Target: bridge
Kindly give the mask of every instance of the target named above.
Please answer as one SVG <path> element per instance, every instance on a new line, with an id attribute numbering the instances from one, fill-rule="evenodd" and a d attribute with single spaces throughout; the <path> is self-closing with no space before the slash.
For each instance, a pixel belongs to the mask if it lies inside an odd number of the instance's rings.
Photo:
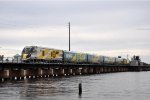
<path id="1" fill-rule="evenodd" d="M 29 78 L 45 77 L 49 77 L 66 76 L 82 75 L 95 74 L 109 73 L 120 72 L 137 71 L 150 71 L 150 67 L 148 66 L 141 66 L 119 65 L 109 65 L 91 64 L 86 64 L 68 63 L 39 63 L 35 62 L 29 63 L 25 63 L 21 61 L 1 61 L 0 64 L 0 81 L 2 82 L 8 80 L 19 80 Z"/>

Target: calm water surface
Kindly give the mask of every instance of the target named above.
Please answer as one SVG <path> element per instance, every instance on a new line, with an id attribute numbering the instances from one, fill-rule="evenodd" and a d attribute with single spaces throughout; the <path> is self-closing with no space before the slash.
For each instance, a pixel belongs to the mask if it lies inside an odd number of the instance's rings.
<path id="1" fill-rule="evenodd" d="M 51 78 L 46 78 L 30 79 L 18 81 L 10 81 L 2 83 L 0 83 L 0 100 L 150 100 L 150 72 L 123 72 L 121 73 L 115 73 L 103 74 L 84 76 L 63 77 Z M 82 87 L 83 91 L 81 96 L 78 95 L 78 85 L 81 81 L 82 83 Z"/>

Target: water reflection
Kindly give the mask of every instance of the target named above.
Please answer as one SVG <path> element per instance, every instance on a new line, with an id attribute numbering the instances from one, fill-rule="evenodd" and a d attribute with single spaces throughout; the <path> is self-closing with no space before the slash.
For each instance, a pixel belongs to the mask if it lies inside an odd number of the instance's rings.
<path id="1" fill-rule="evenodd" d="M 101 100 L 118 100 L 122 99 L 131 100 L 139 100 L 143 99 L 145 100 L 149 100 L 150 96 L 150 80 L 149 75 L 150 77 L 150 72 L 129 72 L 125 73 L 120 73 L 104 74 L 85 76 L 64 77 L 52 78 L 45 78 L 29 79 L 18 81 L 9 81 L 4 83 L 0 83 L 0 100 L 42 100 L 40 99 L 49 100 L 60 100 L 64 99 L 79 100 Z M 82 82 L 82 94 L 79 94 L 79 87 L 78 87 L 80 82 Z"/>
<path id="2" fill-rule="evenodd" d="M 24 90 L 22 90 L 21 96 L 26 96 L 31 97 L 36 96 L 34 97 L 39 96 L 50 96 L 63 95 L 65 92 L 65 94 L 67 93 L 68 94 L 74 92 L 75 89 L 69 85 L 70 83 L 68 82 L 68 78 L 51 78 L 53 79 L 47 78 L 39 78 L 41 79 L 36 79 L 32 80 L 30 79 L 25 81 L 24 85 L 23 83 L 24 87 Z"/>

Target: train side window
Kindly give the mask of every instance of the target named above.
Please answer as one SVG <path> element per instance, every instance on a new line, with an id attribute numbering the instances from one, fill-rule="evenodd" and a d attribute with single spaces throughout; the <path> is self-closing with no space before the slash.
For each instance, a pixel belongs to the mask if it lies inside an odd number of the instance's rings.
<path id="1" fill-rule="evenodd" d="M 42 56 L 46 55 L 45 54 L 44 50 L 43 52 L 42 50 Z"/>

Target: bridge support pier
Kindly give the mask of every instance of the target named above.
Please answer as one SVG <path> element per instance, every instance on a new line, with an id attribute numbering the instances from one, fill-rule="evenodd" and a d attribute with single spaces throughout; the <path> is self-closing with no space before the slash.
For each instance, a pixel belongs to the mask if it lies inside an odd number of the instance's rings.
<path id="1" fill-rule="evenodd" d="M 4 78 L 6 78 L 6 79 L 10 77 L 10 69 L 4 69 L 3 75 L 4 73 Z"/>
<path id="2" fill-rule="evenodd" d="M 54 69 L 54 75 L 57 76 L 64 76 L 64 69 L 62 68 L 58 68 L 60 69 Z"/>
<path id="3" fill-rule="evenodd" d="M 103 67 L 100 67 L 100 73 L 103 73 Z"/>
<path id="4" fill-rule="evenodd" d="M 73 70 L 69 68 L 70 69 L 64 69 L 65 76 L 70 75 L 74 74 L 73 73 Z"/>
<path id="5" fill-rule="evenodd" d="M 115 72 L 115 68 L 113 66 L 112 68 L 112 72 Z"/>
<path id="6" fill-rule="evenodd" d="M 43 77 L 43 69 L 42 68 L 38 68 L 37 71 L 37 76 L 42 77 Z"/>
<path id="7" fill-rule="evenodd" d="M 61 76 L 64 76 L 64 69 L 62 67 L 59 72 L 60 77 Z"/>
<path id="8" fill-rule="evenodd" d="M 108 73 L 111 73 L 111 67 L 108 67 Z"/>
<path id="9" fill-rule="evenodd" d="M 48 74 L 49 76 L 53 76 L 54 72 L 54 69 L 50 68 L 48 70 Z"/>
<path id="10" fill-rule="evenodd" d="M 88 74 L 88 69 L 86 68 L 82 68 L 81 73 L 84 74 Z"/>
<path id="11" fill-rule="evenodd" d="M 74 69 L 73 70 L 73 75 L 81 75 L 82 73 L 81 72 L 82 68 L 76 68 Z"/>
<path id="12" fill-rule="evenodd" d="M 88 70 L 88 74 L 93 74 L 93 68 L 89 67 L 91 68 L 86 69 Z"/>

